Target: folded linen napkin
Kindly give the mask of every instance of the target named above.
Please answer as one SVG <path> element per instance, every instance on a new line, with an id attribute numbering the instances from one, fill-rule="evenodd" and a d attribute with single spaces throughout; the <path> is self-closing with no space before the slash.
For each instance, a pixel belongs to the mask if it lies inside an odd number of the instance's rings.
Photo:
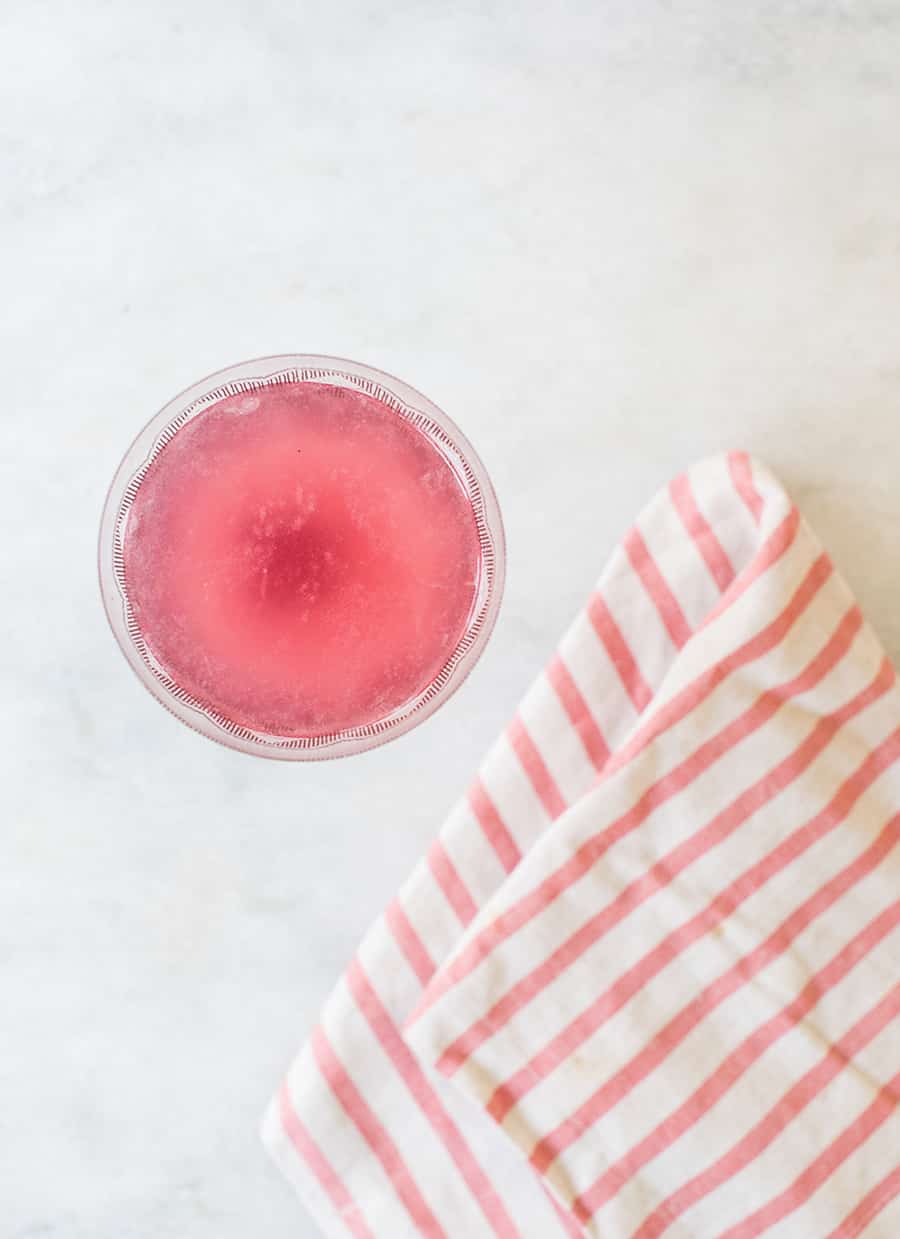
<path id="1" fill-rule="evenodd" d="M 826 554 L 771 473 L 741 452 L 701 462 L 655 498 L 621 542 L 594 592 L 414 874 L 366 938 L 266 1115 L 263 1138 L 327 1234 L 335 1239 L 502 1239 L 594 1235 L 617 1239 L 746 1239 L 759 1234 L 808 1239 L 900 1235 L 900 772 L 900 705 L 891 665 Z"/>

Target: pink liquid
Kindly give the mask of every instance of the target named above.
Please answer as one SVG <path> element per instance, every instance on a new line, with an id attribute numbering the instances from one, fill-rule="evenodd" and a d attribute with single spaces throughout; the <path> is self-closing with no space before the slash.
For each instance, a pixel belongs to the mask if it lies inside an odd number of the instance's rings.
<path id="1" fill-rule="evenodd" d="M 472 506 L 454 472 L 430 440 L 389 406 L 360 392 L 325 383 L 283 383 L 221 400 L 183 426 L 159 454 L 141 484 L 128 518 L 124 542 L 125 582 L 133 616 L 151 652 L 181 688 L 234 723 L 273 735 L 317 736 L 377 721 L 423 691 L 443 667 L 466 629 L 478 585 L 481 553 Z"/>

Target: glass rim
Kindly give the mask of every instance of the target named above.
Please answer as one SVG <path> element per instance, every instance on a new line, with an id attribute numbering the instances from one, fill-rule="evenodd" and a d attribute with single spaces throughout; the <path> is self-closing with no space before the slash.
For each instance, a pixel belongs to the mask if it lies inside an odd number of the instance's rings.
<path id="1" fill-rule="evenodd" d="M 493 485 L 477 452 L 455 422 L 422 393 L 388 372 L 343 358 L 316 354 L 277 354 L 244 361 L 209 374 L 173 397 L 135 436 L 115 472 L 104 503 L 98 542 L 98 572 L 103 606 L 114 637 L 138 679 L 162 705 L 190 728 L 238 752 L 280 760 L 317 760 L 350 755 L 370 749 L 405 734 L 432 715 L 460 687 L 482 654 L 496 622 L 505 583 L 506 551 L 502 518 Z M 465 630 L 441 669 L 423 689 L 387 715 L 370 723 L 319 736 L 279 736 L 236 724 L 180 687 L 149 649 L 132 614 L 125 581 L 123 543 L 129 512 L 149 467 L 180 428 L 219 399 L 287 382 L 324 382 L 359 390 L 388 405 L 428 437 L 455 473 L 473 510 L 481 553 L 479 581 Z"/>

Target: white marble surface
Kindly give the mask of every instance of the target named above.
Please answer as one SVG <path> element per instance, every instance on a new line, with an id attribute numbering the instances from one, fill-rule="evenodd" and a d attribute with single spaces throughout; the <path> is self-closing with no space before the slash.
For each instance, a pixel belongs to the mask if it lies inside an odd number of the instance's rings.
<path id="1" fill-rule="evenodd" d="M 3 607 L 0 814 L 0 1237 L 10 1239 L 313 1239 L 313 1227 L 264 1157 L 255 1132 L 261 1107 L 362 931 L 403 877 L 600 569 L 605 552 L 655 486 L 693 458 L 724 445 L 745 444 L 780 470 L 840 562 L 894 656 L 900 655 L 900 11 L 892 0 L 495 2 L 291 3 L 286 0 L 6 0 L 0 8 L 0 257 L 4 410 L 0 425 Z M 439 715 L 404 740 L 353 760 L 306 768 L 243 758 L 199 738 L 167 716 L 135 681 L 105 628 L 94 577 L 94 538 L 104 489 L 131 434 L 173 393 L 210 370 L 259 353 L 297 350 L 345 354 L 401 374 L 444 406 L 474 440 L 495 477 L 511 547 L 507 598 L 496 636 L 471 680 Z"/>

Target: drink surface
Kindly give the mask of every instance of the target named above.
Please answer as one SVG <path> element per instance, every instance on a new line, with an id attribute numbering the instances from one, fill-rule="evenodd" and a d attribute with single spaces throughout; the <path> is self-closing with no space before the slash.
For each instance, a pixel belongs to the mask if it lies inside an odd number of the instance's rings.
<path id="1" fill-rule="evenodd" d="M 183 425 L 157 456 L 141 483 L 128 516 L 124 540 L 125 583 L 132 615 L 150 651 L 178 686 L 234 724 L 278 736 L 319 736 L 376 722 L 427 689 L 466 631 L 480 576 L 480 546 L 472 504 L 451 467 L 431 440 L 389 405 L 363 392 L 326 383 L 286 382 L 221 399 Z"/>

